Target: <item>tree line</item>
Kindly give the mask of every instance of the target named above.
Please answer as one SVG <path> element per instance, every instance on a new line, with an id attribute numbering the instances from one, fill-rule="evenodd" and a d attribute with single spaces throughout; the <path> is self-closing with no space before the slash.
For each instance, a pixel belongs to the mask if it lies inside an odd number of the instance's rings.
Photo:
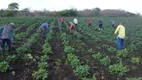
<path id="1" fill-rule="evenodd" d="M 137 13 L 134 13 L 122 10 L 112 9 L 108 9 L 102 10 L 99 8 L 98 7 L 91 9 L 78 10 L 74 8 L 62 10 L 60 11 L 50 11 L 45 9 L 41 11 L 32 11 L 28 8 L 27 8 L 20 10 L 19 9 L 19 4 L 17 3 L 11 3 L 8 5 L 8 9 L 4 9 L 6 10 L 2 9 L 0 11 L 0 17 L 26 17 L 24 16 L 34 17 L 49 16 L 59 16 L 72 17 L 70 16 L 75 17 L 105 17 L 103 16 L 108 17 L 134 17 L 138 16 L 139 18 L 140 14 L 139 13 L 135 14 Z"/>

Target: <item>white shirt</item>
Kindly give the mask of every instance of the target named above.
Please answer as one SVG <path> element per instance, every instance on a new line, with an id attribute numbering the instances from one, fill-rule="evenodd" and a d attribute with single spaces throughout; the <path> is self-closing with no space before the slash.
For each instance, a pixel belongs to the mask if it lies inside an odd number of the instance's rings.
<path id="1" fill-rule="evenodd" d="M 76 18 L 72 21 L 76 24 L 78 24 L 78 20 Z"/>

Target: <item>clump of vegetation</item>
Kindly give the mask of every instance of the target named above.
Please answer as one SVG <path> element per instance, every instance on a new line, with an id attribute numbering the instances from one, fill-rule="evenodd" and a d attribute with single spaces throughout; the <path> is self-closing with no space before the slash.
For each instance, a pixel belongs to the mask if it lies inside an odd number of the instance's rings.
<path id="1" fill-rule="evenodd" d="M 84 65 L 82 66 L 78 66 L 74 71 L 74 72 L 77 76 L 81 78 L 86 77 L 89 73 L 89 69 L 88 65 Z"/>
<path id="2" fill-rule="evenodd" d="M 100 58 L 100 63 L 105 66 L 109 65 L 111 61 L 112 60 L 108 57 L 110 56 L 107 56 L 105 57 L 101 59 Z"/>
<path id="3" fill-rule="evenodd" d="M 124 57 L 122 58 L 128 57 L 130 53 L 129 53 L 127 49 L 123 49 L 122 51 L 118 51 L 117 56 L 120 57 Z"/>
<path id="4" fill-rule="evenodd" d="M 41 68 L 42 69 L 38 69 L 38 71 L 35 71 L 32 75 L 34 78 L 39 79 L 45 80 L 49 77 L 46 76 L 48 75 L 46 70 Z"/>
<path id="5" fill-rule="evenodd" d="M 8 63 L 9 62 L 4 61 L 2 62 L 0 62 L 0 71 L 2 72 L 6 72 L 9 68 L 10 70 L 10 67 Z"/>
<path id="6" fill-rule="evenodd" d="M 92 56 L 93 58 L 98 60 L 102 58 L 102 55 L 99 51 L 97 54 L 93 54 Z"/>
<path id="7" fill-rule="evenodd" d="M 142 77 L 138 77 L 140 78 L 126 78 L 126 80 L 142 80 Z"/>
<path id="8" fill-rule="evenodd" d="M 118 76 L 122 76 L 126 74 L 127 71 L 128 73 L 128 69 L 126 65 L 125 67 L 120 60 L 120 63 L 118 64 L 114 64 L 109 66 L 109 72 L 111 75 Z"/>
<path id="9" fill-rule="evenodd" d="M 140 63 L 140 58 L 138 57 L 132 57 L 130 61 L 134 64 L 135 64 L 139 65 Z"/>

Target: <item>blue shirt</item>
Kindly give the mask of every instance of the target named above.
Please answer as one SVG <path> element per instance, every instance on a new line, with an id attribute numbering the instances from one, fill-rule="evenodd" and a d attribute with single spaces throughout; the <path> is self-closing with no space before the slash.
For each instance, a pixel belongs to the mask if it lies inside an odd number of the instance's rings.
<path id="1" fill-rule="evenodd" d="M 50 24 L 44 23 L 40 26 L 42 26 L 42 30 L 44 31 L 48 29 L 49 31 L 50 29 Z"/>
<path id="2" fill-rule="evenodd" d="M 10 35 L 12 35 L 13 39 L 16 40 L 16 38 L 13 27 L 9 26 L 4 26 L 0 28 L 0 37 L 3 39 L 10 39 Z"/>
<path id="3" fill-rule="evenodd" d="M 115 23 L 112 19 L 110 23 L 113 25 L 115 24 Z"/>

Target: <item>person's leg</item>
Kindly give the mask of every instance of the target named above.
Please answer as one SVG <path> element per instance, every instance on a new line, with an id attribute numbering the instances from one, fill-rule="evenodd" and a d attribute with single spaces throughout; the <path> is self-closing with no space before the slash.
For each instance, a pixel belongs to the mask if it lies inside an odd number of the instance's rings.
<path id="1" fill-rule="evenodd" d="M 6 40 L 4 39 L 2 39 L 2 43 L 1 47 L 2 49 L 2 53 L 4 53 L 5 49 L 4 48 Z"/>
<path id="2" fill-rule="evenodd" d="M 121 49 L 124 49 L 124 39 L 121 39 Z"/>
<path id="3" fill-rule="evenodd" d="M 118 37 L 117 40 L 118 46 L 118 50 L 121 50 L 121 38 Z"/>
<path id="4" fill-rule="evenodd" d="M 42 36 L 45 37 L 46 37 L 46 33 L 44 29 L 42 32 Z"/>
<path id="5" fill-rule="evenodd" d="M 88 28 L 90 25 L 91 24 L 88 24 Z"/>
<path id="6" fill-rule="evenodd" d="M 112 27 L 115 28 L 115 25 L 113 23 Z"/>
<path id="7" fill-rule="evenodd" d="M 102 24 L 100 26 L 102 31 Z"/>
<path id="8" fill-rule="evenodd" d="M 9 39 L 6 40 L 8 47 L 8 52 L 12 52 L 12 47 L 11 40 Z"/>

